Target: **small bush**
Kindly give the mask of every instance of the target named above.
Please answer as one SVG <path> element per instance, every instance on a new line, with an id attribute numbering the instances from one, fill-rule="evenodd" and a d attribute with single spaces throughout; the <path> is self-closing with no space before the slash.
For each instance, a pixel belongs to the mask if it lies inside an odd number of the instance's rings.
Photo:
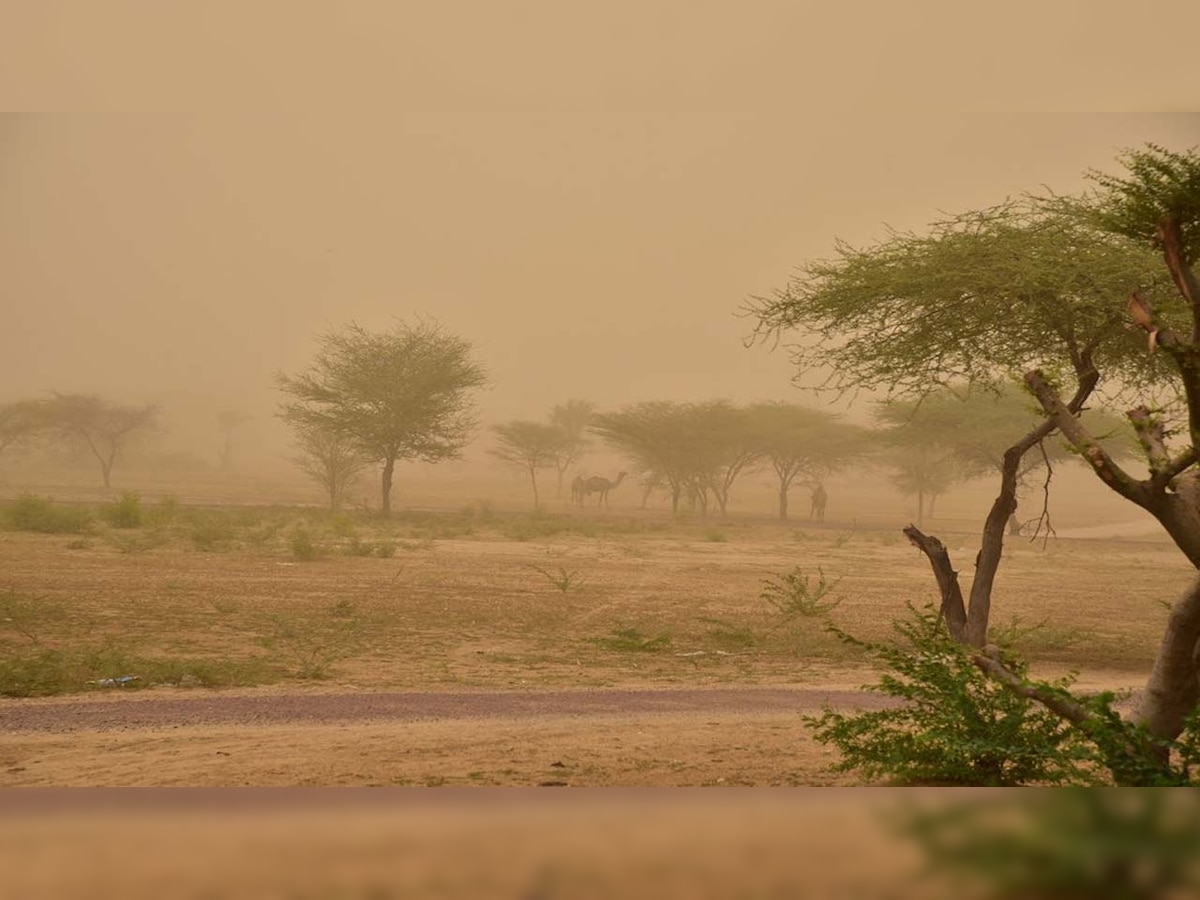
<path id="1" fill-rule="evenodd" d="M 817 584 L 813 585 L 810 576 L 805 575 L 801 567 L 796 565 L 791 572 L 776 575 L 763 579 L 760 597 L 785 619 L 820 616 L 830 613 L 842 600 L 828 597 L 839 582 L 828 583 L 822 569 L 818 568 Z"/>
<path id="2" fill-rule="evenodd" d="M 212 552 L 227 549 L 236 536 L 236 531 L 233 525 L 224 515 L 214 511 L 207 511 L 196 516 L 192 525 L 190 536 L 195 549 L 204 552 Z"/>
<path id="3" fill-rule="evenodd" d="M 32 494 L 23 494 L 7 506 L 7 518 L 11 526 L 16 530 L 40 533 L 83 533 L 88 531 L 91 525 L 92 517 L 89 511 L 81 507 L 57 506 L 50 498 Z"/>
<path id="4" fill-rule="evenodd" d="M 110 525 L 115 528 L 128 529 L 138 528 L 142 526 L 144 519 L 144 514 L 141 504 L 140 496 L 135 492 L 130 491 L 122 494 L 120 501 L 104 506 L 101 511 L 101 517 Z"/>
<path id="5" fill-rule="evenodd" d="M 728 541 L 728 536 L 723 532 L 717 529 L 710 529 L 705 532 L 704 537 L 705 541 L 723 543 Z"/>
<path id="6" fill-rule="evenodd" d="M 1032 784 L 1090 783 L 1096 780 L 1082 764 L 1094 755 L 1080 734 L 1056 715 L 988 678 L 972 661 L 972 649 L 953 642 L 933 612 L 912 610 L 913 619 L 895 624 L 905 643 L 896 645 L 865 643 L 831 627 L 841 640 L 862 648 L 888 669 L 873 689 L 902 702 L 897 708 L 846 714 L 827 709 L 818 717 L 804 717 L 818 742 L 836 745 L 843 757 L 834 767 L 837 771 L 857 771 L 869 778 L 888 778 L 902 784 L 1001 786 Z M 1008 665 L 1023 678 L 1026 667 L 1009 659 Z M 1054 686 L 1065 691 L 1071 679 L 1061 679 Z"/>
<path id="7" fill-rule="evenodd" d="M 320 551 L 309 532 L 304 529 L 297 529 L 292 535 L 289 542 L 290 549 L 295 558 L 306 561 L 310 561 L 319 557 Z"/>

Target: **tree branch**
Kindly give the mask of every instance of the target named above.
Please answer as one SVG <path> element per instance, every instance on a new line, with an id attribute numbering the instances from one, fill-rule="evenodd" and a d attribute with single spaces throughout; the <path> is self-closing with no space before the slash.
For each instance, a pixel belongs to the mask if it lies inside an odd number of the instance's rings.
<path id="1" fill-rule="evenodd" d="M 953 568 L 946 548 L 938 538 L 923 533 L 915 526 L 911 524 L 902 530 L 910 542 L 924 553 L 930 562 L 941 593 L 941 604 L 939 616 L 945 619 L 951 638 L 962 643 L 966 638 L 967 617 L 961 587 L 958 582 L 957 573 Z"/>
<path id="2" fill-rule="evenodd" d="M 1085 428 L 1073 412 L 1065 406 L 1057 393 L 1049 384 L 1040 370 L 1034 370 L 1025 375 L 1024 380 L 1050 418 L 1063 433 L 1071 444 L 1080 452 L 1083 458 L 1106 484 L 1120 495 L 1145 508 L 1148 502 L 1147 486 L 1124 471 Z"/>

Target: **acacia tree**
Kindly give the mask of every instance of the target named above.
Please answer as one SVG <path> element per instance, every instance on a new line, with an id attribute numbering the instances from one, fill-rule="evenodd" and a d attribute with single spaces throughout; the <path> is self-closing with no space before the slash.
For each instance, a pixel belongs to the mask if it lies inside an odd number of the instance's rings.
<path id="1" fill-rule="evenodd" d="M 810 338 L 791 349 L 801 379 L 812 369 L 831 373 L 818 386 L 845 392 L 861 388 L 882 388 L 898 399 L 918 399 L 950 383 L 999 384 L 1040 366 L 1055 371 L 1071 392 L 1064 405 L 1072 414 L 1080 411 L 1097 386 L 1102 371 L 1116 382 L 1141 383 L 1162 375 L 1146 358 L 1145 344 L 1124 327 L 1123 301 L 1132 283 L 1154 291 L 1161 270 L 1152 253 L 1126 239 L 1107 233 L 1056 203 L 1025 198 L 935 223 L 928 234 L 894 233 L 876 245 L 861 250 L 839 242 L 834 260 L 806 264 L 787 287 L 751 303 L 750 311 L 758 320 L 757 335 L 765 338 L 799 330 Z M 1006 523 L 1014 512 L 1024 456 L 1054 432 L 1057 423 L 1047 417 L 1011 442 L 1001 455 L 999 491 L 984 523 L 976 571 L 967 604 L 943 543 L 910 525 L 904 533 L 929 557 L 942 597 L 942 613 L 952 636 L 980 648 L 986 643 L 992 590 L 1000 561 Z"/>
<path id="2" fill-rule="evenodd" d="M 1174 289 L 1171 296 L 1157 299 L 1139 290 L 1136 280 L 1126 282 L 1127 304 L 1114 299 L 1113 308 L 1140 330 L 1144 358 L 1156 361 L 1169 375 L 1182 400 L 1181 416 L 1172 416 L 1170 409 L 1143 402 L 1127 412 L 1149 473 L 1141 479 L 1125 469 L 1097 436 L 1062 399 L 1062 388 L 1050 370 L 1032 369 L 1024 379 L 1053 423 L 1057 424 L 1104 485 L 1155 517 L 1196 569 L 1200 569 L 1200 283 L 1194 268 L 1200 256 L 1200 154 L 1195 149 L 1183 154 L 1152 146 L 1125 153 L 1120 159 L 1127 171 L 1123 177 L 1092 173 L 1099 188 L 1084 199 L 1064 201 L 1063 208 L 1102 229 L 1152 249 L 1161 257 Z M 1199 577 L 1172 607 L 1151 675 L 1132 718 L 1160 743 L 1150 749 L 1162 766 L 1170 765 L 1165 742 L 1178 737 L 1200 702 L 1200 581 Z M 1094 717 L 1085 707 L 1065 703 L 1042 690 L 1031 694 L 1049 705 L 1058 700 L 1058 713 L 1086 727 Z M 1011 676 L 997 660 L 989 660 L 991 670 L 999 677 Z"/>
<path id="3" fill-rule="evenodd" d="M 296 376 L 278 374 L 278 388 L 292 399 L 281 405 L 280 416 L 294 427 L 320 428 L 351 440 L 362 453 L 381 465 L 381 508 L 384 516 L 390 515 L 394 468 L 398 459 L 433 462 L 456 457 L 470 437 L 476 421 L 468 392 L 485 384 L 485 373 L 471 358 L 471 343 L 444 330 L 440 325 L 424 322 L 413 325 L 401 322 L 389 333 L 371 333 L 356 324 L 319 336 L 319 350 L 310 368 Z"/>
<path id="4" fill-rule="evenodd" d="M 100 466 L 104 488 L 110 488 L 112 470 L 117 459 L 132 438 L 153 428 L 158 419 L 158 409 L 151 405 L 138 406 L 114 404 L 95 395 L 57 393 L 51 398 L 37 403 L 29 408 L 31 427 L 46 432 L 59 434 L 87 449 Z"/>
<path id="5" fill-rule="evenodd" d="M 564 453 L 566 439 L 563 431 L 554 425 L 530 421 L 514 421 L 492 426 L 498 440 L 498 446 L 488 452 L 502 460 L 522 467 L 529 476 L 533 492 L 535 510 L 540 506 L 536 475 L 538 469 L 554 467 Z"/>
<path id="6" fill-rule="evenodd" d="M 328 498 L 330 511 L 335 511 L 339 508 L 353 480 L 371 461 L 359 448 L 353 439 L 315 423 L 295 422 L 294 427 L 294 439 L 298 455 L 292 459 L 299 468 L 320 486 Z"/>
<path id="7" fill-rule="evenodd" d="M 678 514 L 680 500 L 689 486 L 696 483 L 705 461 L 695 442 L 695 419 L 690 405 L 666 401 L 650 401 L 632 405 L 616 412 L 595 414 L 590 428 L 613 447 L 628 457 L 645 480 L 665 484 L 671 496 L 673 513 Z"/>
<path id="8" fill-rule="evenodd" d="M 840 422 L 834 414 L 786 403 L 760 403 L 747 410 L 753 444 L 758 455 L 773 472 L 778 480 L 778 516 L 783 522 L 788 519 L 789 491 L 798 478 L 819 483 L 866 451 L 865 430 Z"/>
<path id="9" fill-rule="evenodd" d="M 556 494 L 561 496 L 565 474 L 569 468 L 580 460 L 586 452 L 589 444 L 587 430 L 595 411 L 595 404 L 590 401 L 573 399 L 552 407 L 549 416 L 550 424 L 559 431 L 559 446 L 554 459 L 554 464 L 557 471 L 557 483 Z"/>

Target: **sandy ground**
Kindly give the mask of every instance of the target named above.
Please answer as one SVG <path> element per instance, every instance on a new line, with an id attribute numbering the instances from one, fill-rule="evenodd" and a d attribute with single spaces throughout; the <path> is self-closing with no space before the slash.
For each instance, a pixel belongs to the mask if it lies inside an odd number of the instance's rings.
<path id="1" fill-rule="evenodd" d="M 833 760 L 830 750 L 813 745 L 799 719 L 828 705 L 844 708 L 878 708 L 889 699 L 861 692 L 771 688 L 712 688 L 588 691 L 301 694 L 278 692 L 159 696 L 157 692 L 101 698 L 7 701 L 0 705 L 0 785 L 154 786 L 321 785 L 524 785 L 528 786 L 643 785 L 784 785 L 838 783 L 822 770 Z"/>

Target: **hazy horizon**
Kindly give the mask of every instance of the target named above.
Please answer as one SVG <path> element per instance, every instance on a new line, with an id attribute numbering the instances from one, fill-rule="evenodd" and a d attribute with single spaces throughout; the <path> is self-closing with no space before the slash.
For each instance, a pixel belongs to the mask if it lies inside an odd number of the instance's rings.
<path id="1" fill-rule="evenodd" d="M 1024 190 L 1078 191 L 1087 168 L 1111 167 L 1118 150 L 1151 141 L 1179 149 L 1200 142 L 1200 115 L 907 115 L 885 148 L 865 140 L 881 128 L 832 117 L 807 125 L 751 115 L 582 113 L 557 117 L 478 114 L 343 120 L 291 116 L 85 115 L 6 116 L 2 132 L 0 256 L 9 311 L 18 324 L 0 334 L 0 391 L 7 400 L 53 390 L 98 392 L 129 402 L 239 409 L 268 418 L 275 407 L 274 374 L 306 366 L 319 333 L 352 321 L 380 330 L 399 318 L 432 317 L 473 343 L 492 380 L 479 399 L 485 421 L 541 417 L 552 404 L 577 396 L 607 407 L 648 399 L 813 400 L 789 384 L 793 372 L 783 352 L 742 345 L 753 323 L 736 314 L 747 298 L 784 285 L 796 264 L 830 254 L 836 238 L 860 244 L 880 238 L 888 227 L 918 230 L 941 213 L 989 205 Z"/>

